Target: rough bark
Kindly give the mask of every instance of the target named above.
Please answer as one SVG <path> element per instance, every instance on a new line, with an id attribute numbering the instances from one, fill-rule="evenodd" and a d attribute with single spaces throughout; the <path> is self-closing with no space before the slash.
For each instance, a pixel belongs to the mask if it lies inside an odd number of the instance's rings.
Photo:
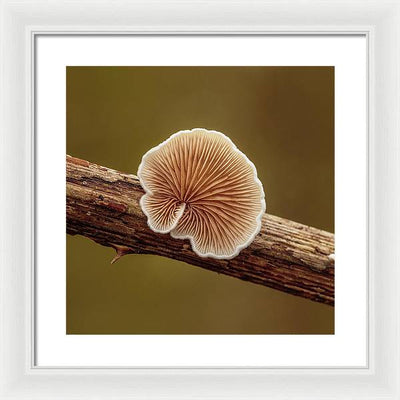
<path id="1" fill-rule="evenodd" d="M 79 159 L 67 155 L 67 232 L 72 235 L 79 234 L 89 238 L 102 245 L 112 247 L 116 250 L 117 254 L 112 263 L 125 254 L 151 254 L 168 257 L 210 270 L 330 305 L 334 305 L 334 256 L 334 238 L 333 234 L 265 213 L 263 218 L 261 231 L 250 246 L 242 251 L 238 256 L 230 260 L 220 260 L 199 257 L 192 251 L 188 241 L 174 239 L 168 234 L 157 234 L 150 230 L 138 202 L 144 192 L 136 176 L 123 173 Z"/>

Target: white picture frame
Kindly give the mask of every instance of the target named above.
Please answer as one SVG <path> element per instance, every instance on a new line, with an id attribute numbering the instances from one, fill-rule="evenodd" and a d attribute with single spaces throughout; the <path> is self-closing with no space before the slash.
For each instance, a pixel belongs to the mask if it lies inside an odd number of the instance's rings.
<path id="1" fill-rule="evenodd" d="M 1 363 L 0 388 L 1 397 L 17 399 L 50 398 L 76 399 L 141 398 L 151 399 L 164 398 L 245 399 L 269 397 L 274 399 L 367 398 L 399 399 L 400 356 L 399 351 L 399 273 L 400 209 L 398 200 L 400 193 L 400 161 L 399 153 L 400 101 L 398 95 L 400 84 L 400 1 L 371 1 L 363 2 L 352 0 L 346 2 L 324 1 L 247 2 L 243 1 L 112 1 L 50 2 L 9 0 L 1 2 L 1 113 L 0 128 L 2 143 L 0 147 L 1 179 L 2 187 L 0 199 L 1 221 L 1 269 L 0 292 L 1 297 L 0 350 Z M 34 368 L 32 351 L 35 337 L 32 321 L 34 314 L 34 276 L 33 241 L 35 232 L 33 201 L 34 148 L 33 99 L 33 46 L 36 34 L 130 34 L 224 34 L 365 35 L 368 43 L 368 192 L 369 241 L 368 262 L 369 280 L 368 291 L 369 359 L 367 368 L 340 368 L 206 369 L 176 368 L 172 369 L 92 368 Z"/>

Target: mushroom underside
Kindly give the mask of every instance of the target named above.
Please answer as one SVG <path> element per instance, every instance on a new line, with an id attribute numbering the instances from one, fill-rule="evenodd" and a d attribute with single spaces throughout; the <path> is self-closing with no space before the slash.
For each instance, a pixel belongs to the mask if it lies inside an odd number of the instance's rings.
<path id="1" fill-rule="evenodd" d="M 258 179 L 254 165 L 236 147 L 226 136 L 218 132 L 200 129 L 189 131 L 181 131 L 150 151 L 144 156 L 138 172 L 139 179 L 146 192 L 141 201 L 141 206 L 148 219 L 148 226 L 156 232 L 169 233 L 175 238 L 190 239 L 194 251 L 201 256 L 221 258 L 231 258 L 252 241 L 260 229 L 262 216 L 265 210 L 264 192 L 261 183 Z"/>

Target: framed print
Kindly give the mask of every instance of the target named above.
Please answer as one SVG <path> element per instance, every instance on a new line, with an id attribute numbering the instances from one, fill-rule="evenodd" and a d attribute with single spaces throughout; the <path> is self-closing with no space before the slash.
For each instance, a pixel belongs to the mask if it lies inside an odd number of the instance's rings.
<path id="1" fill-rule="evenodd" d="M 1 389 L 3 398 L 189 398 L 320 398 L 321 392 L 331 398 L 399 398 L 398 316 L 399 204 L 398 110 L 399 60 L 399 3 L 318 2 L 260 3 L 230 2 L 138 2 L 24 3 L 9 1 L 2 3 L 1 76 L 2 98 L 2 214 Z"/>

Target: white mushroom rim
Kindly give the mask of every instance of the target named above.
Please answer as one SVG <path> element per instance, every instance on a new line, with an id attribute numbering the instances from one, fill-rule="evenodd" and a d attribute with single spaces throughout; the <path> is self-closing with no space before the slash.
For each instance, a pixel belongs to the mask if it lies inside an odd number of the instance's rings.
<path id="1" fill-rule="evenodd" d="M 140 205 L 147 218 L 148 227 L 153 231 L 160 233 L 170 233 L 172 237 L 179 239 L 189 239 L 192 249 L 198 256 L 220 259 L 230 259 L 236 257 L 240 251 L 250 245 L 260 231 L 266 207 L 264 190 L 254 165 L 236 146 L 229 137 L 218 131 L 201 128 L 177 132 L 157 146 L 149 150 L 143 157 L 137 174 L 145 193 L 140 200 Z"/>

